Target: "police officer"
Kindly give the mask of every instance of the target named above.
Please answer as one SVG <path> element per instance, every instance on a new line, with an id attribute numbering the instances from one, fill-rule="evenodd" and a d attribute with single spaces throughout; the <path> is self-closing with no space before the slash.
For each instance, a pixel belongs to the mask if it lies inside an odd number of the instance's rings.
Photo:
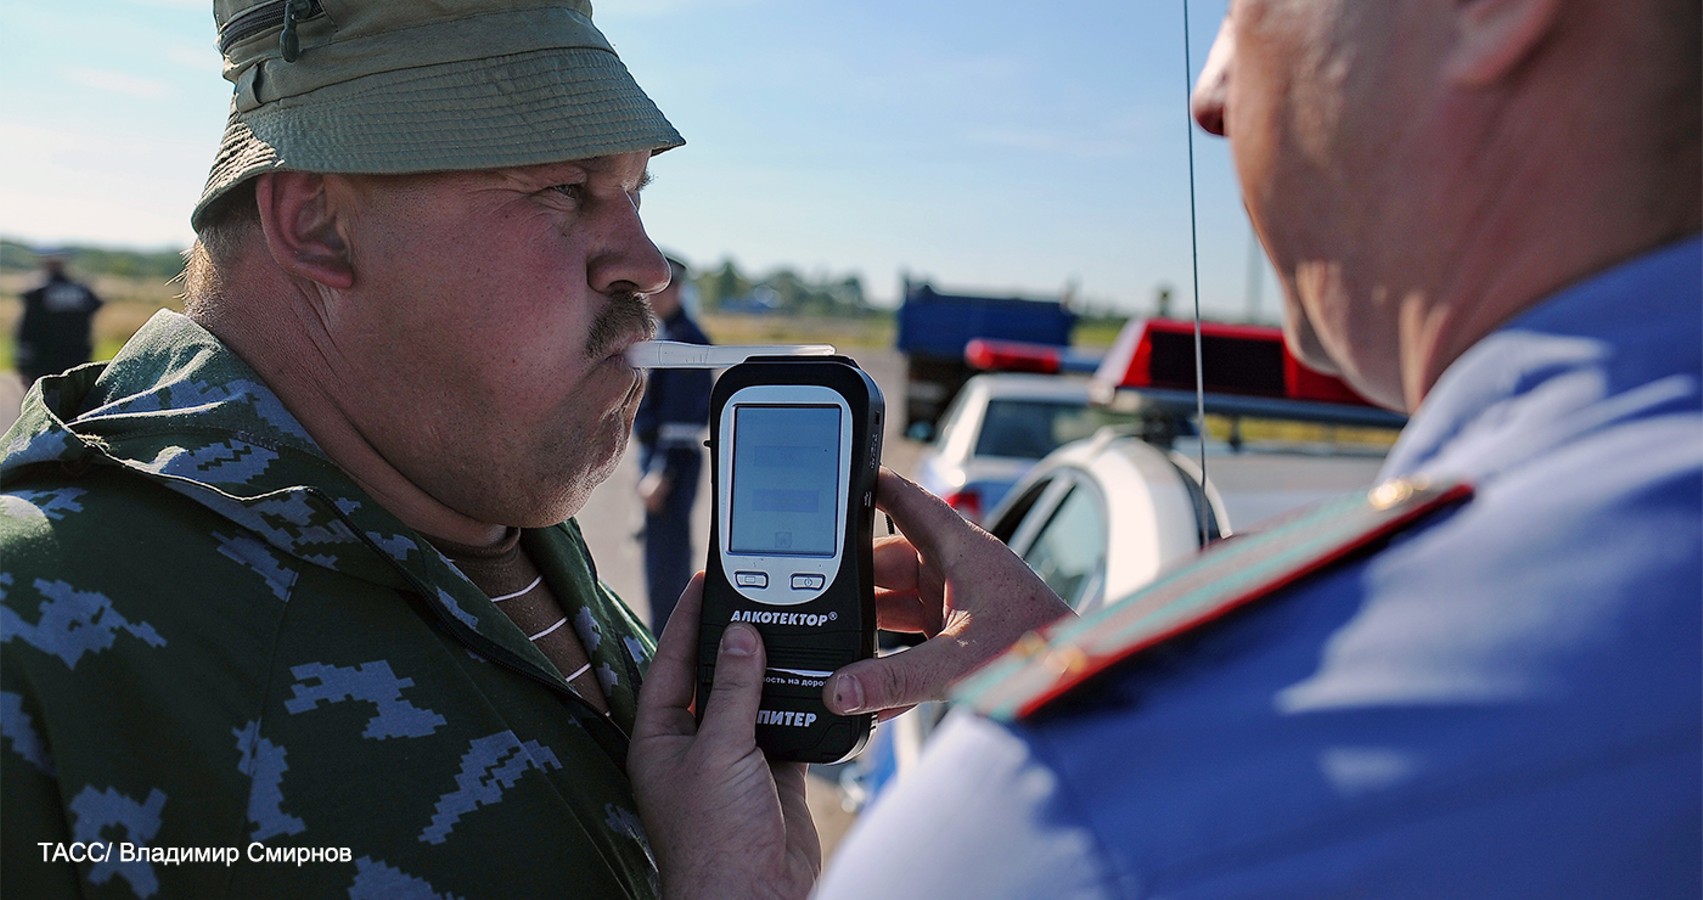
<path id="1" fill-rule="evenodd" d="M 692 512 L 702 471 L 702 443 L 706 434 L 711 383 L 710 371 L 701 369 L 653 369 L 634 424 L 642 473 L 637 490 L 645 511 L 643 534 L 645 575 L 652 629 L 660 633 L 695 566 L 691 536 Z M 667 288 L 650 296 L 651 306 L 660 323 L 659 339 L 700 344 L 711 342 L 689 313 L 683 298 L 691 288 L 688 267 L 674 256 L 667 257 L 672 277 Z"/>
<path id="2" fill-rule="evenodd" d="M 40 285 L 22 295 L 24 308 L 18 327 L 15 359 L 23 385 L 26 390 L 41 376 L 56 373 L 88 361 L 92 353 L 91 327 L 93 318 L 104 302 L 90 289 L 66 274 L 66 255 L 50 251 L 40 257 L 45 280 Z"/>
<path id="3" fill-rule="evenodd" d="M 1222 544 L 1182 570 L 1092 617 L 1047 628 L 957 688 L 962 704 L 911 775 L 857 827 L 819 891 L 821 897 L 1419 896 L 1697 896 L 1703 889 L 1703 305 L 1703 23 L 1695 0 L 1475 0 L 1455 3 L 1235 0 L 1193 98 L 1201 127 L 1229 138 L 1249 213 L 1285 289 L 1290 343 L 1314 361 L 1333 365 L 1363 394 L 1414 413 L 1376 491 L 1323 506 L 1295 524 Z M 809 872 L 773 863 L 780 842 L 799 853 L 785 781 L 757 790 L 727 782 L 732 762 L 639 803 L 695 802 L 702 832 L 745 836 L 699 866 L 731 895 L 774 883 L 802 894 Z M 1004 558 L 941 517 L 894 516 L 942 579 L 922 591 L 960 595 Z M 826 698 L 835 710 L 891 708 L 925 695 L 928 679 L 861 667 L 833 677 Z M 717 693 L 693 742 L 697 759 L 735 760 L 752 742 Z M 654 751 L 647 726 L 679 661 L 667 634 L 643 696 L 633 752 L 641 772 Z M 761 649 L 729 630 L 716 671 L 760 684 Z M 725 868 L 753 856 L 768 864 L 741 883 Z"/>

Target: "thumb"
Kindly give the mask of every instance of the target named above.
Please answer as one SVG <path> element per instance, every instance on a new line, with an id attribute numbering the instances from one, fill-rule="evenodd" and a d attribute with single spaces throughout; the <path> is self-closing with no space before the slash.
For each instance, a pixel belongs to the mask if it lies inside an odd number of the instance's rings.
<path id="1" fill-rule="evenodd" d="M 723 632 L 718 654 L 713 684 L 698 735 L 718 743 L 733 742 L 741 748 L 755 746 L 755 725 L 761 698 L 765 668 L 765 653 L 758 630 L 745 623 L 732 623 Z"/>

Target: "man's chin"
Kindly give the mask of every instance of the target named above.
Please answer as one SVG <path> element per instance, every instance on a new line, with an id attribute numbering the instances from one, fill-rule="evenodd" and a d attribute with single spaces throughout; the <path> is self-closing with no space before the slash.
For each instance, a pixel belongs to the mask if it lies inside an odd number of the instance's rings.
<path id="1" fill-rule="evenodd" d="M 595 489 L 610 479 L 618 468 L 627 448 L 631 430 L 631 419 L 627 418 L 618 422 L 617 426 L 611 429 L 607 451 L 587 461 L 582 470 L 570 476 L 572 481 L 566 485 L 564 496 L 576 498 L 569 516 L 576 514 Z"/>
<path id="2" fill-rule="evenodd" d="M 539 486 L 526 499 L 526 507 L 518 511 L 512 524 L 528 528 L 549 527 L 576 516 L 582 511 L 595 489 L 609 479 L 619 466 L 625 446 L 625 440 L 617 441 L 612 453 L 583 459 L 580 464 L 555 470 L 537 480 Z"/>
<path id="3" fill-rule="evenodd" d="M 1304 315 L 1300 315 L 1292 313 L 1284 317 L 1283 328 L 1285 341 L 1291 353 L 1310 367 L 1326 374 L 1337 376 L 1342 375 L 1342 369 L 1325 350 L 1316 332 Z"/>
<path id="4" fill-rule="evenodd" d="M 1306 365 L 1322 373 L 1340 378 L 1363 397 L 1375 405 L 1400 412 L 1408 411 L 1403 399 L 1398 376 L 1393 376 L 1396 380 L 1391 384 L 1364 370 L 1351 371 L 1325 351 L 1316 332 L 1306 327 L 1297 328 L 1292 325 L 1295 319 L 1286 319 L 1284 326 L 1285 340 L 1292 353 Z"/>

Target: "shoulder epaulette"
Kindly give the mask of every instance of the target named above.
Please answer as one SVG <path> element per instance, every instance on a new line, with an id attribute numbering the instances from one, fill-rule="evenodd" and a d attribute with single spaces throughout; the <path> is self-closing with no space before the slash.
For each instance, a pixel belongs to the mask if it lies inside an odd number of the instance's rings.
<path id="1" fill-rule="evenodd" d="M 1356 492 L 1311 506 L 1259 531 L 1225 540 L 1125 599 L 1085 617 L 1067 619 L 1025 637 L 1008 652 L 959 685 L 952 698 L 992 718 L 1008 720 L 1026 717 L 1118 664 L 1375 547 L 1425 517 L 1471 498 L 1472 486 L 1460 481 L 1431 483 L 1397 478 L 1364 493 Z"/>

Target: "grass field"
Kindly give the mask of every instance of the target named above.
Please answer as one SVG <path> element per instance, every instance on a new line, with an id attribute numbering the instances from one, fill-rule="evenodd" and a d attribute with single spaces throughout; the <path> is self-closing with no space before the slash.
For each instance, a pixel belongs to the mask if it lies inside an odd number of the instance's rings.
<path id="1" fill-rule="evenodd" d="M 711 314 L 702 317 L 703 327 L 717 343 L 829 343 L 848 350 L 891 347 L 896 331 L 892 316 L 880 315 L 852 318 L 831 318 L 818 316 Z M 182 309 L 177 285 L 155 280 L 98 276 L 89 279 L 91 287 L 107 302 L 95 319 L 95 359 L 110 359 L 124 342 L 160 308 Z M 13 370 L 13 336 L 22 305 L 19 295 L 40 281 L 37 273 L 0 273 L 0 370 Z M 1094 349 L 1110 347 L 1120 322 L 1092 321 L 1078 327 L 1077 346 Z"/>
<path id="2" fill-rule="evenodd" d="M 896 333 L 892 317 L 883 315 L 842 319 L 813 316 L 709 314 L 701 318 L 705 329 L 717 343 L 830 343 L 849 352 L 891 347 Z M 95 359 L 110 359 L 128 338 L 160 308 L 182 309 L 177 285 L 155 280 L 98 276 L 90 279 L 92 288 L 107 302 L 95 319 Z M 1354 444 L 1388 448 L 1397 433 L 1383 429 L 1362 429 L 1295 423 L 1244 420 L 1242 434 L 1252 443 L 1279 441 L 1303 443 Z M 36 273 L 0 273 L 0 372 L 13 371 L 13 336 L 22 305 L 18 295 L 38 282 Z M 1121 323 L 1102 319 L 1079 324 L 1075 344 L 1086 349 L 1105 349 L 1113 343 Z M 1230 433 L 1227 420 L 1209 416 L 1208 433 L 1221 440 Z"/>

